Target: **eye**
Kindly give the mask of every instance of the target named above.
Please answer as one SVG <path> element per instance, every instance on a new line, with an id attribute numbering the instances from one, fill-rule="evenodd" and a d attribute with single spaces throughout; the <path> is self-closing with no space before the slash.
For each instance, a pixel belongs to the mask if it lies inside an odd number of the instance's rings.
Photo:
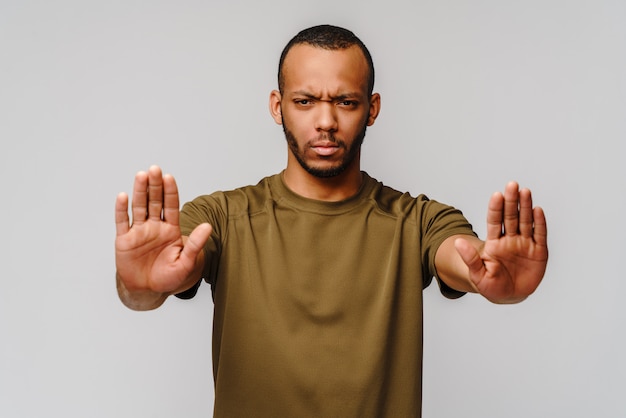
<path id="1" fill-rule="evenodd" d="M 358 102 L 354 100 L 343 100 L 337 103 L 341 106 L 344 107 L 348 107 L 353 108 L 357 106 L 358 106 Z"/>
<path id="2" fill-rule="evenodd" d="M 308 106 L 312 104 L 312 101 L 308 99 L 297 99 L 293 101 L 298 105 L 303 106 Z"/>

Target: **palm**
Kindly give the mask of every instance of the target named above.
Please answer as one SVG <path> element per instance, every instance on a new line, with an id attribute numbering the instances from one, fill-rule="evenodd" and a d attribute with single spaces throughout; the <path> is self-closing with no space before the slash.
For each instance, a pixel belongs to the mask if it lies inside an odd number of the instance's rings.
<path id="1" fill-rule="evenodd" d="M 490 200 L 487 220 L 488 228 L 486 241 L 479 251 L 467 245 L 456 246 L 469 268 L 470 278 L 477 290 L 488 299 L 497 303 L 512 303 L 521 301 L 533 292 L 541 282 L 546 269 L 548 256 L 547 243 L 547 231 L 545 217 L 541 208 L 533 208 L 530 191 L 526 189 L 519 191 L 516 183 L 510 183 L 507 187 L 504 195 L 497 193 Z"/>
<path id="2" fill-rule="evenodd" d="M 162 292 L 172 290 L 186 275 L 182 265 L 176 262 L 183 247 L 179 228 L 160 221 L 149 220 L 142 224 L 133 226 L 127 233 L 116 238 L 116 260 L 119 274 L 123 277 L 135 277 L 135 285 L 139 288 Z"/>
<path id="3" fill-rule="evenodd" d="M 516 301 L 533 293 L 539 284 L 546 268 L 547 248 L 536 245 L 533 241 L 522 237 L 511 238 L 507 236 L 496 240 L 487 240 L 481 254 L 485 268 L 484 274 L 480 273 L 471 277 L 480 293 L 491 300 L 500 301 Z"/>
<path id="4" fill-rule="evenodd" d="M 117 234 L 115 243 L 117 272 L 124 281 L 126 288 L 132 291 L 149 291 L 161 293 L 169 293 L 177 289 L 181 284 L 193 271 L 197 254 L 208 236 L 206 228 L 200 231 L 202 236 L 189 237 L 189 245 L 185 245 L 179 226 L 179 206 L 178 193 L 175 181 L 171 176 L 162 176 L 159 167 L 152 167 L 148 173 L 139 173 L 135 179 L 132 207 L 133 224 L 129 226 L 128 207 L 128 198 L 123 193 L 119 195 L 116 204 L 116 216 Z"/>

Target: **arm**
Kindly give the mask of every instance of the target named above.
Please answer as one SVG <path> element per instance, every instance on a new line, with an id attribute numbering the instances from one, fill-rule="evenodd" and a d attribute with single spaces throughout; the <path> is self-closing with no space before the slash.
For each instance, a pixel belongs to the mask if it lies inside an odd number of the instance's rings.
<path id="1" fill-rule="evenodd" d="M 435 263 L 439 277 L 449 286 L 457 290 L 479 293 L 494 303 L 516 303 L 522 301 L 536 290 L 542 279 L 546 269 L 548 257 L 546 220 L 542 209 L 538 207 L 533 208 L 531 193 L 528 189 L 519 190 L 518 183 L 512 182 L 506 185 L 505 194 L 495 193 L 490 199 L 487 218 L 487 237 L 485 241 L 470 236 L 453 236 L 448 238 L 440 245 L 435 258 Z"/>
<path id="2" fill-rule="evenodd" d="M 169 296 L 186 290 L 193 286 L 200 278 L 204 262 L 203 247 L 213 230 L 209 224 L 200 224 L 187 238 L 181 235 L 179 224 L 179 202 L 177 186 L 173 177 L 163 176 L 159 167 L 153 166 L 148 173 L 141 172 L 136 175 L 133 193 L 132 211 L 133 223 L 129 224 L 128 207 L 128 196 L 123 193 L 118 195 L 115 208 L 116 230 L 115 250 L 117 271 L 116 276 L 118 294 L 122 302 L 128 307 L 135 310 L 147 310 L 159 307 Z"/>

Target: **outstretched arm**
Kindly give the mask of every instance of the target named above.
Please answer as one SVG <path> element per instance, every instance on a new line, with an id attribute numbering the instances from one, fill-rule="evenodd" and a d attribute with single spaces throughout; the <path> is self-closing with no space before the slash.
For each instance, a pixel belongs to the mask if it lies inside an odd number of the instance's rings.
<path id="1" fill-rule="evenodd" d="M 516 303 L 523 300 L 535 291 L 542 279 L 546 269 L 548 257 L 546 220 L 543 210 L 539 207 L 533 207 L 531 193 L 528 189 L 519 190 L 518 183 L 511 182 L 506 186 L 504 194 L 495 192 L 489 202 L 487 218 L 487 236 L 485 241 L 466 236 L 452 236 L 442 243 L 436 255 L 435 263 L 439 277 L 452 288 L 462 291 L 476 292 L 495 303 Z"/>
<path id="2" fill-rule="evenodd" d="M 204 260 L 202 249 L 211 234 L 211 225 L 201 223 L 187 238 L 181 235 L 179 224 L 179 200 L 177 187 L 174 178 L 168 175 L 163 176 L 159 167 L 151 166 L 148 173 L 140 172 L 136 175 L 133 191 L 132 211 L 132 225 L 128 213 L 128 196 L 123 192 L 117 196 L 115 208 L 116 234 L 115 246 L 117 291 L 122 302 L 131 309 L 138 310 L 154 309 L 162 304 L 168 296 L 188 289 L 196 283 L 200 278 Z"/>

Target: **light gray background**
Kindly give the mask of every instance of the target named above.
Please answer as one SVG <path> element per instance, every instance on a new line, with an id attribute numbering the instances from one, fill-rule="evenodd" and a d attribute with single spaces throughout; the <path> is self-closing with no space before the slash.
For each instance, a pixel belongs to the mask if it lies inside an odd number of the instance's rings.
<path id="1" fill-rule="evenodd" d="M 422 193 L 461 208 L 483 236 L 488 197 L 512 178 L 533 190 L 536 203 L 544 207 L 548 217 L 551 257 L 546 277 L 536 294 L 517 306 L 496 306 L 474 295 L 448 302 L 433 286 L 425 291 L 424 417 L 624 417 L 626 413 L 623 397 L 626 377 L 626 310 L 620 300 L 626 289 L 621 260 L 625 254 L 626 4 L 623 0 L 439 1 L 230 1 L 158 1 L 0 0 L 0 210 L 2 246 L 0 253 L 0 417 L 206 417 L 211 415 L 213 395 L 210 356 L 212 305 L 208 285 L 191 301 L 170 300 L 158 311 L 137 314 L 121 306 L 114 289 L 113 210 L 116 193 L 131 190 L 134 173 L 155 163 L 177 177 L 183 201 L 211 191 L 253 183 L 284 168 L 286 153 L 282 131 L 270 118 L 266 105 L 281 48 L 295 32 L 310 25 L 327 22 L 352 28 L 372 50 L 378 74 L 376 90 L 382 94 L 382 113 L 364 143 L 363 168 L 387 184 L 414 194 Z"/>

